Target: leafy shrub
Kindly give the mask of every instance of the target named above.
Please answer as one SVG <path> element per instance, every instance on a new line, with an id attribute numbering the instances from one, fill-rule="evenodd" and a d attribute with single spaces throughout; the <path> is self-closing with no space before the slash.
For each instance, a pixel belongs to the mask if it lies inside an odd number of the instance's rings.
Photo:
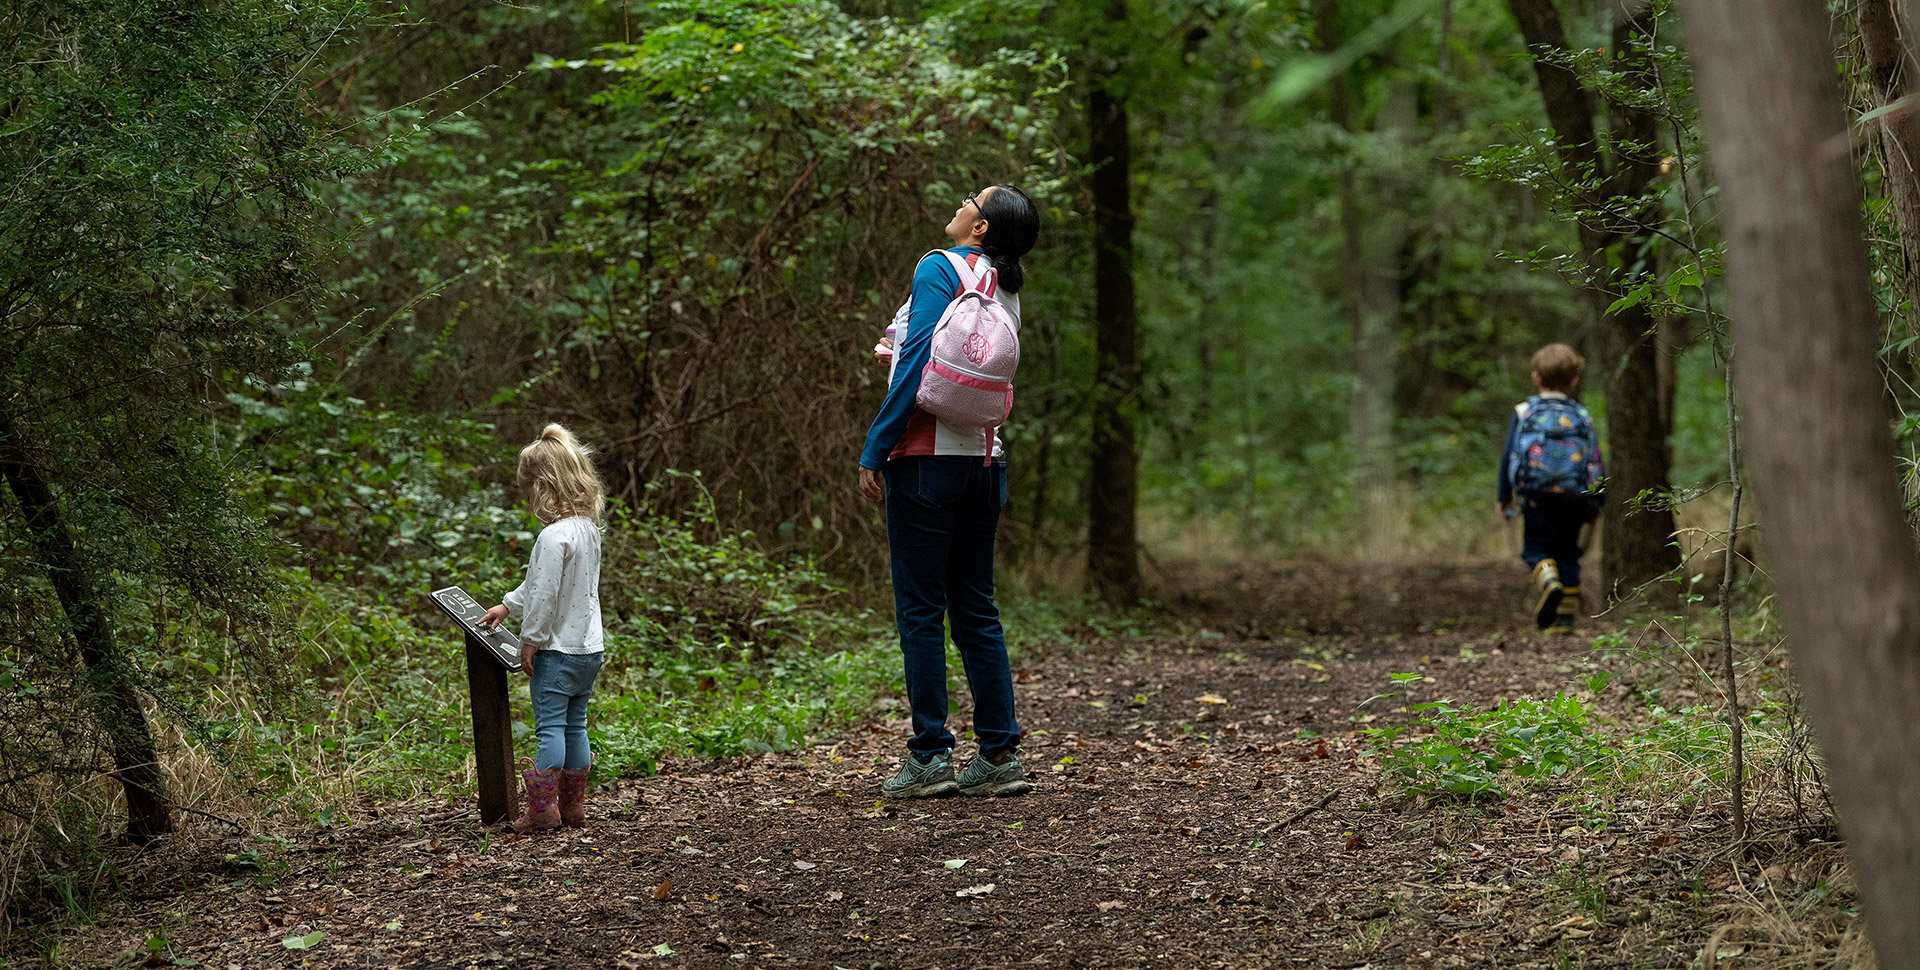
<path id="1" fill-rule="evenodd" d="M 525 517 L 510 511 L 501 483 L 513 455 L 490 424 L 466 418 L 413 414 L 372 405 L 309 379 L 227 396 L 238 412 L 237 442 L 260 467 L 259 489 L 269 515 L 321 579 L 414 588 L 438 575 L 490 581 L 504 579 L 517 564 L 512 554 L 533 539 Z"/>
<path id="2" fill-rule="evenodd" d="M 1482 712 L 1462 712 L 1445 700 L 1411 705 L 1408 710 L 1421 716 L 1412 724 L 1368 730 L 1376 742 L 1371 751 L 1380 758 L 1385 772 L 1414 794 L 1475 798 L 1481 796 L 1506 797 L 1502 772 L 1525 778 L 1555 777 L 1587 770 L 1613 757 L 1613 749 L 1589 732 L 1589 711 L 1577 697 L 1559 692 L 1545 701 L 1522 699 Z"/>

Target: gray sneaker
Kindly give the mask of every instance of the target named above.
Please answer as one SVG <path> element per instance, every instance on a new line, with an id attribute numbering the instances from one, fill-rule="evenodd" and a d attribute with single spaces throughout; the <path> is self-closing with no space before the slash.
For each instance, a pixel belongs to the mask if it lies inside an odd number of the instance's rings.
<path id="1" fill-rule="evenodd" d="M 1026 794 L 1033 787 L 1024 777 L 1024 772 L 1019 758 L 1016 752 L 1010 756 L 1006 762 L 996 765 L 983 755 L 976 756 L 957 779 L 957 788 L 963 795 L 989 797 L 1011 797 Z"/>
<path id="2" fill-rule="evenodd" d="M 911 755 L 896 775 L 882 782 L 881 791 L 884 797 L 900 799 L 938 797 L 956 793 L 959 789 L 955 780 L 950 754 L 942 750 L 930 761 L 923 763 Z"/>

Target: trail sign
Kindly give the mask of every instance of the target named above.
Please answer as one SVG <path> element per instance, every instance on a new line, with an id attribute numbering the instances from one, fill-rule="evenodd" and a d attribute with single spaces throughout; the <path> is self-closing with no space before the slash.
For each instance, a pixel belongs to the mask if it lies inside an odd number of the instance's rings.
<path id="1" fill-rule="evenodd" d="M 457 585 L 432 592 L 430 597 L 461 626 L 468 636 L 478 640 L 507 670 L 517 672 L 522 669 L 519 659 L 521 647 L 519 639 L 503 625 L 489 629 L 479 624 L 487 610 Z"/>
<path id="2" fill-rule="evenodd" d="M 478 623 L 487 611 L 462 589 L 456 586 L 433 591 L 429 597 L 463 628 L 474 737 L 480 814 L 483 825 L 507 821 L 515 814 L 516 789 L 513 782 L 510 713 L 507 698 L 507 672 L 522 670 L 519 660 L 520 640 L 503 626 L 487 630 Z"/>

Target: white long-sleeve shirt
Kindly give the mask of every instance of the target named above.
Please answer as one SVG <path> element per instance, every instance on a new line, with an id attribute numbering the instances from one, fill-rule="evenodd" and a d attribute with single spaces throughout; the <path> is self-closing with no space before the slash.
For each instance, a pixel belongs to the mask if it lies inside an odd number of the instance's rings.
<path id="1" fill-rule="evenodd" d="M 602 541 L 598 527 L 586 516 L 574 516 L 545 525 L 536 539 L 525 581 L 502 600 L 512 615 L 521 617 L 519 637 L 536 649 L 588 655 L 604 651 L 604 638 L 598 593 Z"/>

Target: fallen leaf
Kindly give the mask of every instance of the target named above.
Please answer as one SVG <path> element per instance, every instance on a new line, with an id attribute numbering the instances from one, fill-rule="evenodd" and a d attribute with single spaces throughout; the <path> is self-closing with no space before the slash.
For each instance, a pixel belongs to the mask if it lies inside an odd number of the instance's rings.
<path id="1" fill-rule="evenodd" d="M 1574 928 L 1566 930 L 1564 936 L 1570 939 L 1577 939 L 1593 936 L 1593 931 Z"/>
<path id="2" fill-rule="evenodd" d="M 1347 851 L 1356 851 L 1369 848 L 1369 844 L 1365 839 L 1363 835 L 1356 834 L 1346 840 L 1345 847 Z"/>
<path id="3" fill-rule="evenodd" d="M 964 898 L 981 896 L 992 893 L 997 884 L 989 883 L 970 887 L 955 892 L 954 896 Z"/>
<path id="4" fill-rule="evenodd" d="M 1097 902 L 1098 911 L 1105 912 L 1126 908 L 1126 904 L 1119 900 Z"/>
<path id="5" fill-rule="evenodd" d="M 1207 705 L 1225 705 L 1229 703 L 1228 699 L 1218 694 L 1209 692 L 1194 699 L 1198 702 Z"/>
<path id="6" fill-rule="evenodd" d="M 1572 926 L 1577 926 L 1588 921 L 1588 918 L 1582 915 L 1572 915 L 1553 925 L 1553 928 L 1558 928 Z"/>
<path id="7" fill-rule="evenodd" d="M 659 956 L 672 955 L 675 951 L 671 948 L 669 944 L 662 943 L 652 947 L 652 954 Z"/>
<path id="8" fill-rule="evenodd" d="M 318 944 L 324 937 L 324 933 L 320 931 L 315 931 L 303 936 L 296 936 L 284 938 L 282 942 L 283 947 L 294 950 L 308 950 Z"/>
<path id="9" fill-rule="evenodd" d="M 818 864 L 804 861 L 794 861 L 793 868 L 800 870 L 809 870 L 817 867 Z"/>
<path id="10" fill-rule="evenodd" d="M 661 883 L 654 887 L 652 893 L 652 898 L 656 900 L 665 900 L 669 897 L 672 887 L 671 880 L 663 880 Z"/>
<path id="11" fill-rule="evenodd" d="M 966 865 L 969 860 L 961 859 L 952 859 L 943 863 L 944 867 L 948 869 L 959 869 Z"/>
<path id="12" fill-rule="evenodd" d="M 825 897 L 827 901 L 832 902 L 841 901 L 844 897 L 844 893 L 837 891 L 829 891 Z"/>

